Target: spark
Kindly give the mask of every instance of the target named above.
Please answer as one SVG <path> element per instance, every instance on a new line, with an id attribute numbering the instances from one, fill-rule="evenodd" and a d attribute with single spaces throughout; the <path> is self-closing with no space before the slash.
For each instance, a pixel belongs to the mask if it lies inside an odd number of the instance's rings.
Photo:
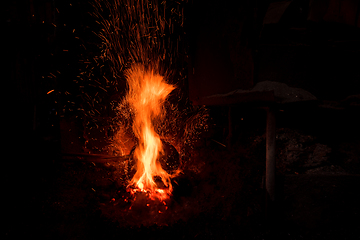
<path id="1" fill-rule="evenodd" d="M 183 60 L 187 58 L 186 37 L 183 27 L 185 18 L 184 6 L 188 0 L 172 1 L 140 0 L 114 0 L 110 1 L 94 0 L 92 16 L 100 30 L 94 33 L 98 36 L 98 52 L 92 55 L 85 50 L 94 48 L 84 41 L 80 45 L 85 52 L 79 62 L 80 66 L 77 78 L 78 93 L 74 93 L 68 89 L 63 93 L 70 98 L 80 96 L 81 101 L 81 108 L 76 102 L 73 106 L 67 103 L 67 109 L 70 105 L 81 119 L 86 123 L 91 123 L 95 126 L 98 118 L 106 119 L 106 124 L 96 128 L 102 131 L 111 128 L 114 133 L 109 138 L 110 144 L 106 147 L 116 155 L 128 154 L 136 141 L 132 126 L 136 110 L 127 102 L 123 100 L 126 81 L 126 73 L 135 66 L 141 66 L 144 72 L 151 71 L 167 80 L 169 84 L 176 86 L 184 86 L 187 76 L 187 69 Z M 154 129 L 161 138 L 167 140 L 180 152 L 184 146 L 191 144 L 206 127 L 207 112 L 205 108 L 192 106 L 179 89 L 171 93 L 172 101 L 179 101 L 175 104 L 165 101 L 163 107 L 166 111 L 166 118 L 154 122 Z M 168 193 L 161 189 L 152 196 L 162 196 Z M 99 151 L 106 150 L 91 146 L 90 151 Z M 91 138 L 90 133 L 87 133 L 85 146 Z M 106 112 L 107 116 L 101 115 Z M 182 104 L 180 109 L 178 103 Z"/>

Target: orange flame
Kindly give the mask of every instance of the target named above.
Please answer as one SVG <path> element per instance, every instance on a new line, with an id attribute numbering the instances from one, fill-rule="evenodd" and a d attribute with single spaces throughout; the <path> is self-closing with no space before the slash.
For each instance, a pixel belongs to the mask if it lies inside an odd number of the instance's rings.
<path id="1" fill-rule="evenodd" d="M 156 190 L 157 186 L 154 180 L 154 176 L 159 176 L 163 182 L 169 189 L 170 193 L 171 191 L 170 175 L 166 171 L 162 169 L 161 164 L 157 161 L 159 154 L 163 151 L 161 139 L 154 129 L 153 121 L 157 121 L 164 117 L 163 104 L 167 97 L 175 87 L 172 85 L 166 83 L 164 77 L 152 70 L 147 69 L 141 65 L 135 65 L 128 69 L 125 74 L 129 89 L 126 98 L 126 100 L 134 111 L 134 118 L 132 127 L 135 135 L 138 139 L 138 144 L 133 155 L 136 161 L 136 172 L 130 184 L 134 185 L 141 190 Z"/>

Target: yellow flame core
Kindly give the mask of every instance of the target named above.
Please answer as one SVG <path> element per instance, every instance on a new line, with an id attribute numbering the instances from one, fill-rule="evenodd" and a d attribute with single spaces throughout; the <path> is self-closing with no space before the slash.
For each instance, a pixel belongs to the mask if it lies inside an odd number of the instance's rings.
<path id="1" fill-rule="evenodd" d="M 152 70 L 148 70 L 141 65 L 135 65 L 126 71 L 126 77 L 129 89 L 126 99 L 134 111 L 133 131 L 139 142 L 134 152 L 134 157 L 136 161 L 136 172 L 130 184 L 134 184 L 137 187 L 143 190 L 153 190 L 157 187 L 153 177 L 156 176 L 160 176 L 163 182 L 171 190 L 170 176 L 161 166 L 157 160 L 161 151 L 162 153 L 162 143 L 160 138 L 154 128 L 153 121 L 159 121 L 164 115 L 163 104 L 167 97 L 175 87 L 172 85 L 166 83 L 164 77 Z"/>

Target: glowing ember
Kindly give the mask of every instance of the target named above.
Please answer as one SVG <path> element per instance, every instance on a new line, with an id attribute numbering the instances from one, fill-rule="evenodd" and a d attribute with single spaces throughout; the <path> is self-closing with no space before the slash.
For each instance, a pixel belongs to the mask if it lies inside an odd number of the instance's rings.
<path id="1" fill-rule="evenodd" d="M 156 200 L 157 199 L 161 201 L 162 201 L 163 204 L 166 205 L 166 203 L 164 200 L 168 199 L 171 194 L 171 193 L 170 189 L 162 189 L 156 188 L 153 190 L 146 190 L 142 188 L 136 188 L 134 189 L 130 189 L 131 194 L 132 194 L 134 197 L 137 192 L 144 193 L 145 193 L 148 198 L 152 200 Z M 135 196 L 134 198 L 136 198 Z"/>
<path id="2" fill-rule="evenodd" d="M 141 190 L 154 192 L 158 195 L 170 194 L 172 189 L 170 179 L 171 175 L 164 170 L 158 160 L 159 156 L 163 151 L 162 142 L 159 136 L 155 131 L 153 122 L 158 121 L 164 117 L 163 104 L 169 94 L 175 87 L 166 83 L 164 78 L 153 70 L 149 70 L 141 65 L 134 65 L 125 73 L 129 89 L 126 96 L 126 100 L 134 111 L 134 116 L 132 128 L 135 135 L 138 139 L 138 144 L 134 152 L 136 173 L 131 181 L 131 183 Z M 155 175 L 160 177 L 164 185 L 168 187 L 168 192 L 157 188 L 157 184 L 154 180 Z M 163 198 L 164 196 L 159 197 Z"/>

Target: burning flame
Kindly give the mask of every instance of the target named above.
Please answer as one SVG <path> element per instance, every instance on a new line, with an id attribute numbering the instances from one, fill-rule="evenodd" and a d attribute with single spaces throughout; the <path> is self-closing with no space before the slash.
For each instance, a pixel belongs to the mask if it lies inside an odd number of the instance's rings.
<path id="1" fill-rule="evenodd" d="M 126 96 L 126 100 L 134 111 L 134 116 L 132 128 L 134 133 L 138 140 L 138 144 L 133 155 L 136 161 L 136 172 L 130 183 L 141 190 L 147 191 L 147 190 L 155 192 L 163 191 L 164 190 L 158 189 L 153 177 L 159 176 L 166 187 L 167 185 L 168 191 L 172 192 L 170 179 L 171 175 L 164 170 L 158 160 L 159 154 L 163 151 L 161 138 L 156 132 L 154 128 L 153 122 L 161 120 L 164 116 L 164 111 L 163 104 L 167 97 L 175 87 L 166 83 L 165 78 L 153 70 L 146 69 L 143 65 L 134 65 L 125 72 L 125 76 L 128 84 L 129 89 Z"/>

